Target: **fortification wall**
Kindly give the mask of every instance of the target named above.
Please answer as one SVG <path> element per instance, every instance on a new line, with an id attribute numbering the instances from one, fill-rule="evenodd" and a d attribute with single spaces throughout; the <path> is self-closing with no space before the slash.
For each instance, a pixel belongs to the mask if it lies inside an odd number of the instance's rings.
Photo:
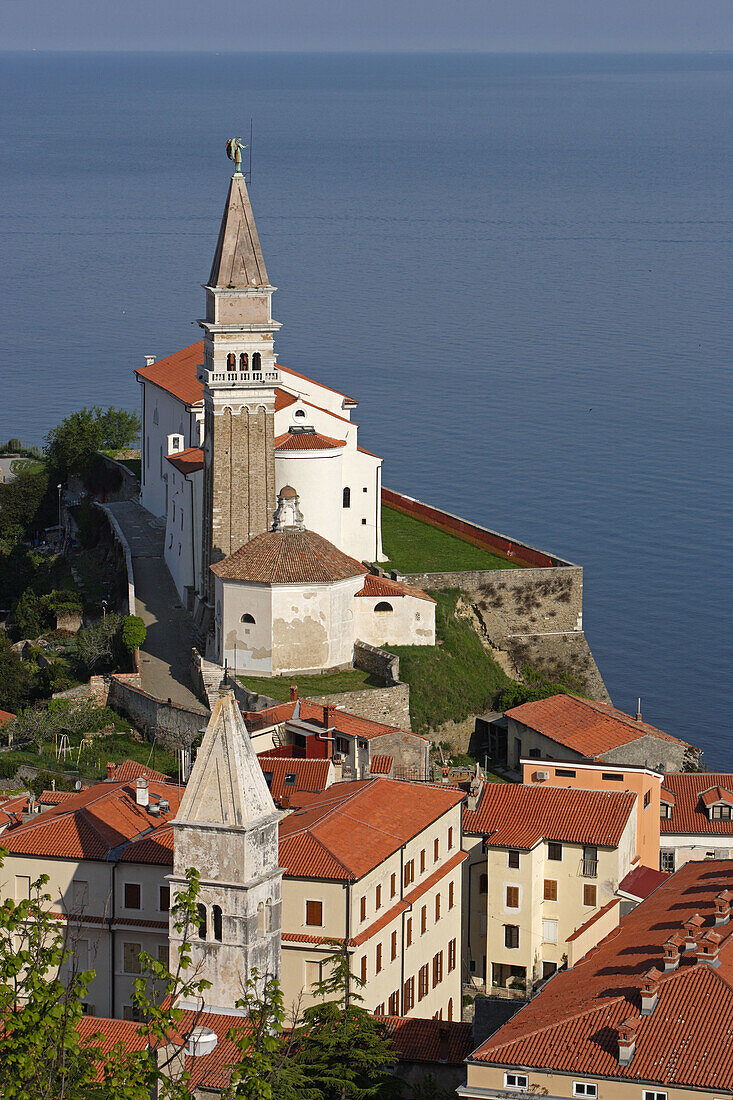
<path id="1" fill-rule="evenodd" d="M 203 706 L 198 711 L 190 710 L 172 701 L 163 702 L 154 698 L 139 687 L 120 676 L 115 675 L 111 678 L 108 697 L 109 705 L 127 715 L 134 725 L 151 739 L 155 738 L 172 748 L 187 747 L 207 724 L 209 713 Z"/>
<path id="2" fill-rule="evenodd" d="M 316 702 L 342 707 L 344 711 L 366 719 L 411 730 L 409 707 L 410 691 L 408 684 L 400 683 L 388 687 L 310 697 Z M 378 752 L 387 752 L 392 750 L 382 749 L 382 740 Z"/>

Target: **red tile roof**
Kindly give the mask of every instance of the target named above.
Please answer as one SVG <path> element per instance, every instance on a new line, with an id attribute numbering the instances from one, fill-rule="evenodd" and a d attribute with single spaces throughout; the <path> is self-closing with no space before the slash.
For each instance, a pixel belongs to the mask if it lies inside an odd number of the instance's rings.
<path id="1" fill-rule="evenodd" d="M 628 715 L 608 705 L 567 694 L 559 694 L 549 698 L 524 704 L 505 712 L 510 717 L 563 746 L 590 758 L 630 743 L 646 735 L 682 744 L 678 739 Z"/>
<path id="2" fill-rule="evenodd" d="M 300 794 L 300 808 L 280 821 L 280 861 L 289 877 L 326 877 L 338 879 L 360 878 L 462 800 L 463 792 L 447 791 L 432 786 L 379 778 L 335 784 L 320 794 Z"/>
<path id="3" fill-rule="evenodd" d="M 707 809 L 714 805 L 720 803 L 724 803 L 729 805 L 733 803 L 733 795 L 730 790 L 727 790 L 719 786 L 715 786 L 703 791 L 700 795 L 700 800 Z"/>
<path id="4" fill-rule="evenodd" d="M 377 1017 L 389 1033 L 391 1044 L 402 1061 L 425 1063 L 443 1063 L 460 1065 L 470 1053 L 472 1048 L 472 1025 L 467 1023 L 408 1017 L 385 1016 Z M 457 1012 L 459 1006 L 454 1006 Z"/>
<path id="5" fill-rule="evenodd" d="M 202 448 L 192 447 L 176 453 L 165 456 L 169 462 L 184 475 L 187 475 L 202 469 L 204 464 L 204 456 Z"/>
<path id="6" fill-rule="evenodd" d="M 425 592 L 417 588 L 383 577 L 368 573 L 365 577 L 363 587 L 356 595 L 360 597 L 397 597 L 412 596 L 433 603 L 437 602 Z"/>
<path id="7" fill-rule="evenodd" d="M 668 874 L 639 864 L 623 878 L 619 884 L 618 890 L 640 900 L 645 899 L 668 878 Z"/>
<path id="8" fill-rule="evenodd" d="M 124 783 L 99 783 L 56 806 L 3 833 L 3 846 L 15 854 L 55 857 L 65 859 L 108 859 L 117 850 L 144 836 L 148 837 L 166 824 L 175 816 L 183 788 L 155 782 L 154 792 L 169 801 L 170 810 L 155 817 L 136 804 L 135 786 Z M 156 801 L 151 790 L 151 802 Z"/>
<path id="9" fill-rule="evenodd" d="M 667 773 L 664 778 L 663 800 L 673 805 L 671 819 L 662 818 L 660 824 L 661 834 L 686 834 L 730 837 L 733 833 L 733 821 L 725 820 L 709 820 L 702 797 L 707 790 L 717 787 L 733 791 L 733 773 Z M 669 792 L 665 798 L 665 792 Z"/>
<path id="10" fill-rule="evenodd" d="M 289 796 L 301 792 L 319 792 L 325 790 L 327 786 L 331 764 L 329 760 L 311 759 L 260 755 L 259 760 L 263 773 L 268 781 L 268 785 L 274 801 L 280 802 L 284 796 Z M 293 776 L 295 781 L 286 784 L 285 779 L 287 775 Z"/>
<path id="11" fill-rule="evenodd" d="M 67 801 L 75 797 L 78 792 L 72 791 L 62 791 L 44 790 L 36 800 L 39 805 L 55 806 Z"/>
<path id="12" fill-rule="evenodd" d="M 16 715 L 10 712 L 0 710 L 0 727 L 4 726 L 5 724 L 14 719 Z"/>
<path id="13" fill-rule="evenodd" d="M 385 754 L 378 754 L 371 757 L 369 768 L 371 774 L 376 775 L 391 775 L 393 768 L 393 756 Z"/>
<path id="14" fill-rule="evenodd" d="M 607 792 L 504 783 L 484 783 L 477 809 L 472 812 L 464 808 L 463 823 L 465 833 L 486 835 L 486 844 L 492 847 L 512 847 L 530 849 L 542 840 L 616 847 L 636 804 L 636 795 L 630 792 Z"/>
<path id="15" fill-rule="evenodd" d="M 313 432 L 288 432 L 275 438 L 274 444 L 276 449 L 280 451 L 334 450 L 345 446 L 345 441 L 336 439 Z"/>
<path id="16" fill-rule="evenodd" d="M 210 566 L 213 573 L 222 579 L 274 584 L 305 583 L 330 583 L 361 575 L 366 572 L 365 566 L 345 554 L 322 536 L 311 530 L 291 530 L 287 531 L 271 531 L 257 536 L 228 557 Z"/>
<path id="17" fill-rule="evenodd" d="M 733 861 L 688 862 L 676 875 L 672 875 L 626 917 L 615 930 L 573 968 L 556 974 L 536 997 L 474 1052 L 471 1059 L 500 1065 L 547 1068 L 559 1072 L 625 1079 L 726 1092 L 733 1089 L 733 1053 L 730 1022 L 733 1016 L 733 923 L 716 927 L 721 937 L 719 970 L 695 961 L 694 952 L 682 955 L 679 969 L 660 976 L 659 1000 L 652 1013 L 639 1019 L 634 1058 L 628 1067 L 618 1063 L 618 1028 L 626 1019 L 639 1013 L 641 981 L 653 966 L 662 971 L 663 943 L 691 917 L 699 913 L 704 918 L 703 933 L 713 930 L 714 897 L 724 889 L 733 887 Z"/>
<path id="18" fill-rule="evenodd" d="M 153 383 L 189 405 L 200 404 L 203 399 L 203 386 L 196 376 L 196 367 L 203 362 L 203 339 L 158 361 L 149 366 L 138 368 L 135 372 L 138 378 Z"/>
<path id="19" fill-rule="evenodd" d="M 407 730 L 366 719 L 337 708 L 332 712 L 331 725 L 337 733 L 362 739 L 371 740 L 389 734 L 399 733 L 406 734 L 424 742 L 428 739 Z M 269 725 L 278 725 L 292 719 L 296 703 L 289 701 L 261 711 L 246 712 L 244 716 L 248 729 L 259 730 Z M 324 705 L 305 700 L 300 700 L 299 716 L 302 721 L 322 729 L 326 728 L 323 715 Z"/>
<path id="20" fill-rule="evenodd" d="M 152 769 L 148 766 L 129 758 L 127 758 L 116 765 L 113 777 L 116 782 L 131 781 L 143 776 L 148 778 L 150 782 L 161 783 L 169 783 L 173 781 L 171 777 L 159 771 Z"/>

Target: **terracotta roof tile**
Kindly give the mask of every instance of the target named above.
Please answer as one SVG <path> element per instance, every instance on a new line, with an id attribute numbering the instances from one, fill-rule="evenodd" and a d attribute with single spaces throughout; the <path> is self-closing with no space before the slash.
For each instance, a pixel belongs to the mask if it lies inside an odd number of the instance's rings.
<path id="1" fill-rule="evenodd" d="M 291 797 L 302 791 L 317 792 L 325 790 L 327 786 L 331 764 L 327 759 L 310 759 L 276 756 L 259 756 L 261 767 L 274 801 L 280 802 L 285 795 Z M 293 781 L 286 783 L 286 776 L 293 776 Z"/>
<path id="2" fill-rule="evenodd" d="M 484 784 L 476 812 L 464 809 L 463 822 L 465 833 L 485 834 L 487 845 L 494 847 L 532 848 L 541 840 L 616 847 L 636 803 L 636 796 L 630 792 L 609 792 L 490 782 Z"/>
<path id="3" fill-rule="evenodd" d="M 196 376 L 197 366 L 203 363 L 203 339 L 162 359 L 149 366 L 138 368 L 135 372 L 138 378 L 153 383 L 189 405 L 200 404 L 203 399 L 203 386 Z"/>
<path id="4" fill-rule="evenodd" d="M 143 776 L 148 778 L 150 782 L 159 783 L 172 783 L 173 781 L 171 777 L 159 771 L 152 769 L 146 765 L 132 759 L 127 758 L 116 765 L 113 777 L 116 782 L 128 782 Z"/>
<path id="5" fill-rule="evenodd" d="M 333 450 L 345 446 L 345 441 L 336 439 L 313 432 L 288 432 L 275 438 L 274 444 L 276 450 L 283 452 L 315 450 Z"/>
<path id="6" fill-rule="evenodd" d="M 77 792 L 73 791 L 62 791 L 44 790 L 36 800 L 39 805 L 55 806 L 67 801 L 75 797 Z"/>
<path id="7" fill-rule="evenodd" d="M 472 1059 L 501 1065 L 549 1068 L 556 1071 L 637 1080 L 726 1092 L 733 1089 L 733 1052 L 730 1021 L 733 1015 L 733 924 L 717 926 L 721 939 L 719 969 L 695 962 L 694 952 L 682 956 L 679 969 L 660 976 L 659 1000 L 652 1014 L 639 1019 L 634 1058 L 628 1067 L 618 1063 L 618 1028 L 626 1019 L 639 1013 L 641 980 L 652 967 L 662 970 L 663 944 L 677 928 L 681 936 L 684 922 L 698 913 L 704 918 L 704 929 L 712 933 L 715 895 L 733 886 L 733 861 L 690 862 L 657 888 L 654 893 L 621 920 L 620 925 L 571 970 L 557 973 L 536 997 L 474 1052 Z"/>
<path id="8" fill-rule="evenodd" d="M 645 735 L 682 744 L 680 740 L 608 705 L 567 694 L 559 694 L 549 698 L 523 704 L 506 712 L 508 716 L 562 745 L 590 758 L 630 743 Z"/>
<path id="9" fill-rule="evenodd" d="M 468 1023 L 409 1017 L 384 1016 L 377 1017 L 389 1033 L 392 1047 L 403 1061 L 461 1065 L 472 1050 L 472 1025 Z"/>
<path id="10" fill-rule="evenodd" d="M 404 730 L 355 715 L 336 707 L 332 714 L 331 724 L 337 733 L 369 740 L 393 733 L 403 733 L 425 742 L 427 739 L 408 730 Z M 296 704 L 292 700 L 261 711 L 246 712 L 244 716 L 247 726 L 252 730 L 258 730 L 270 725 L 277 725 L 292 719 Z M 300 719 L 325 730 L 323 715 L 323 705 L 304 700 L 300 700 Z"/>
<path id="11" fill-rule="evenodd" d="M 360 878 L 463 799 L 463 792 L 447 791 L 432 786 L 380 778 L 334 784 L 321 794 L 299 794 L 300 808 L 280 821 L 280 861 L 290 877 L 307 877 Z M 332 874 L 321 876 L 320 869 L 329 860 Z M 303 837 L 309 837 L 310 844 L 303 844 Z"/>
<path id="12" fill-rule="evenodd" d="M 204 456 L 202 448 L 192 447 L 173 454 L 166 455 L 168 461 L 185 476 L 202 469 L 204 464 Z"/>
<path id="13" fill-rule="evenodd" d="M 287 531 L 270 531 L 255 537 L 230 556 L 212 565 L 210 570 L 221 579 L 274 584 L 303 583 L 330 583 L 361 575 L 367 571 L 363 565 L 345 554 L 316 532 L 308 530 L 291 530 Z"/>
<path id="14" fill-rule="evenodd" d="M 16 717 L 16 715 L 10 712 L 0 710 L 0 727 L 1 727 Z"/>
<path id="15" fill-rule="evenodd" d="M 733 773 L 667 773 L 664 778 L 664 792 L 668 792 L 664 801 L 673 805 L 671 819 L 662 818 L 660 824 L 661 834 L 684 834 L 733 837 L 733 820 L 710 820 L 706 811 L 703 796 L 706 791 L 716 787 L 733 791 Z"/>
<path id="16" fill-rule="evenodd" d="M 384 775 L 391 776 L 393 769 L 393 756 L 385 754 L 378 754 L 371 757 L 369 768 L 371 774 L 376 775 Z"/>
<path id="17" fill-rule="evenodd" d="M 425 592 L 415 587 L 383 577 L 368 573 L 365 577 L 363 587 L 356 595 L 360 597 L 377 597 L 381 596 L 394 597 L 412 596 L 433 603 L 437 602 Z"/>

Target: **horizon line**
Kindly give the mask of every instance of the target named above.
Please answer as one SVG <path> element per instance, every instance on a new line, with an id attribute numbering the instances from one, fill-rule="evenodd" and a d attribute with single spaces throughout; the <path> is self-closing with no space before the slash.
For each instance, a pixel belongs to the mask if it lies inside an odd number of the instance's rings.
<path id="1" fill-rule="evenodd" d="M 499 50 L 475 49 L 460 46 L 437 48 L 340 48 L 298 49 L 285 47 L 252 49 L 222 49 L 214 47 L 146 48 L 133 47 L 122 49 L 107 47 L 8 47 L 0 49 L 0 55 L 41 53 L 46 54 L 171 54 L 255 55 L 268 54 L 279 54 L 316 56 L 331 55 L 337 56 L 364 55 L 396 56 L 468 54 L 478 56 L 559 56 L 716 56 L 733 55 L 733 45 L 725 48 L 661 48 L 643 47 L 623 49 L 574 48 L 508 48 Z"/>

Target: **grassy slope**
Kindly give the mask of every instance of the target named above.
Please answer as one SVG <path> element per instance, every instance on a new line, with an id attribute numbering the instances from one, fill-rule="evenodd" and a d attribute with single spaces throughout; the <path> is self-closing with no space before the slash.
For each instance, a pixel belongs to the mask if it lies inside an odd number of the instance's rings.
<path id="1" fill-rule="evenodd" d="M 516 564 L 482 549 L 429 525 L 386 506 L 382 507 L 382 530 L 384 551 L 390 562 L 381 564 L 386 568 L 393 568 L 403 573 L 430 572 L 514 568 Z"/>
<path id="2" fill-rule="evenodd" d="M 287 701 L 290 697 L 290 685 L 297 684 L 300 698 L 352 691 L 358 691 L 375 687 L 384 687 L 382 683 L 365 671 L 355 669 L 334 672 L 321 675 L 296 675 L 270 678 L 245 675 L 239 677 L 240 682 L 250 690 L 280 701 Z"/>
<path id="3" fill-rule="evenodd" d="M 413 730 L 423 733 L 450 720 L 458 721 L 491 708 L 498 691 L 512 683 L 482 644 L 469 621 L 455 616 L 455 609 L 459 593 L 452 590 L 432 593 L 437 600 L 436 627 L 438 642 L 437 647 L 393 646 L 386 647 L 400 657 L 400 679 L 410 684 L 410 710 Z"/>

